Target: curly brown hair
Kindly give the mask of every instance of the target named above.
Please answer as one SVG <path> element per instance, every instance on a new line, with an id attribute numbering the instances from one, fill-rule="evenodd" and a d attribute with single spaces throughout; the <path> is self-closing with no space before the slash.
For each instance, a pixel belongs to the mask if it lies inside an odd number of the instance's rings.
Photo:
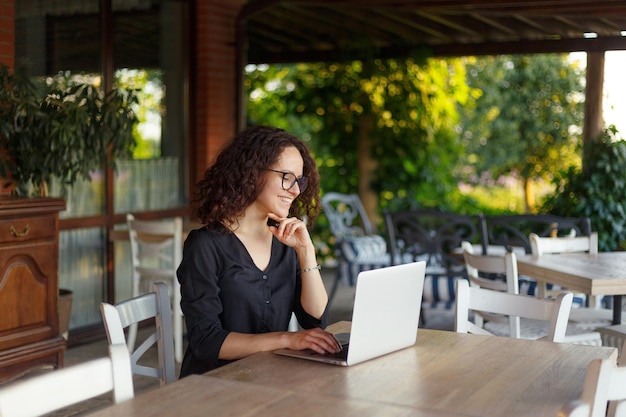
<path id="1" fill-rule="evenodd" d="M 290 215 L 301 219 L 306 216 L 309 226 L 312 225 L 320 210 L 319 202 L 319 175 L 314 161 L 306 144 L 297 137 L 281 129 L 268 126 L 253 126 L 244 130 L 231 140 L 220 153 L 214 163 L 205 171 L 203 179 L 197 184 L 194 194 L 194 204 L 196 208 L 198 220 L 205 225 L 214 225 L 225 222 L 234 223 L 244 212 L 247 207 L 255 201 L 264 185 L 263 176 L 266 170 L 276 163 L 283 150 L 288 147 L 295 147 L 301 154 L 303 161 L 303 175 L 308 177 L 308 186 L 294 201 L 290 209 Z"/>

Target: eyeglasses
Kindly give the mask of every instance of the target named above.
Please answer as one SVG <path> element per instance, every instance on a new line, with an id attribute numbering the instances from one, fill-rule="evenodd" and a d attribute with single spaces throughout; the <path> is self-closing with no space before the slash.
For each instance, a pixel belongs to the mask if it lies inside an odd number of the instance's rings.
<path id="1" fill-rule="evenodd" d="M 268 169 L 266 170 L 282 174 L 282 188 L 285 190 L 291 190 L 297 182 L 299 189 L 300 193 L 304 192 L 308 184 L 308 177 L 304 176 L 297 178 L 294 174 L 290 172 L 280 171 L 272 169 Z"/>

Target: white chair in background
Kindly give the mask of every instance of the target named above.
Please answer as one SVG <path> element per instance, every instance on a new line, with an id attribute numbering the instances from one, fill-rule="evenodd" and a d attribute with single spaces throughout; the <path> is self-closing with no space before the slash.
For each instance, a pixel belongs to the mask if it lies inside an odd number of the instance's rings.
<path id="1" fill-rule="evenodd" d="M 542 237 L 534 233 L 529 233 L 529 240 L 531 248 L 531 253 L 535 256 L 540 256 L 544 254 L 577 253 L 586 252 L 590 254 L 598 254 L 598 236 L 595 231 L 588 236 L 548 237 Z M 548 295 L 546 285 L 544 282 L 543 285 L 538 286 L 538 296 L 543 297 Z M 594 306 L 595 300 L 591 299 L 590 302 Z"/>
<path id="2" fill-rule="evenodd" d="M 154 319 L 154 329 L 136 349 L 128 344 L 128 349 L 131 353 L 131 359 L 132 373 L 160 379 L 161 386 L 176 381 L 172 325 L 172 318 L 168 286 L 163 282 L 153 283 L 153 291 L 121 302 L 114 306 L 107 303 L 101 303 L 100 308 L 109 344 L 126 344 L 124 329 L 148 319 Z M 155 368 L 139 364 L 140 358 L 156 343 L 159 365 Z"/>
<path id="3" fill-rule="evenodd" d="M 456 285 L 455 324 L 455 331 L 461 333 L 470 333 L 486 335 L 494 334 L 470 321 L 469 316 L 469 311 L 481 311 L 511 316 L 516 316 L 538 320 L 548 321 L 548 335 L 545 339 L 556 342 L 564 342 L 567 322 L 573 299 L 572 293 L 562 293 L 555 299 L 545 299 L 475 287 L 470 287 L 468 280 L 457 280 Z"/>
<path id="4" fill-rule="evenodd" d="M 464 241 L 462 246 L 468 277 L 471 285 L 498 291 L 502 291 L 514 294 L 520 294 L 520 286 L 515 252 L 506 252 L 502 255 L 478 255 L 473 253 L 473 247 L 470 242 Z M 477 326 L 486 328 L 486 330 L 497 335 L 504 335 L 507 331 L 502 328 L 502 323 L 508 322 L 509 326 L 508 335 L 517 338 L 535 338 L 537 334 L 544 333 L 543 327 L 537 326 L 534 320 L 521 320 L 516 316 L 505 316 L 481 312 L 474 312 L 474 322 Z M 567 326 L 564 342 L 570 343 L 594 345 L 600 346 L 602 342 L 600 333 L 578 328 L 572 323 Z M 570 315 L 576 310 L 572 308 Z"/>
<path id="5" fill-rule="evenodd" d="M 131 214 L 127 214 L 127 222 L 130 241 L 132 264 L 132 298 L 150 290 L 144 289 L 142 292 L 142 284 L 151 284 L 158 281 L 165 281 L 170 288 L 173 321 L 174 348 L 176 361 L 180 363 L 183 357 L 183 316 L 180 304 L 181 299 L 180 286 L 175 272 L 182 260 L 182 250 L 183 242 L 182 237 L 183 223 L 181 217 L 176 217 L 170 220 L 138 220 Z M 130 348 L 134 348 L 137 331 L 137 323 L 129 327 L 128 344 Z"/>
<path id="6" fill-rule="evenodd" d="M 587 252 L 591 254 L 598 254 L 598 236 L 597 232 L 593 232 L 588 236 L 547 237 L 541 237 L 534 233 L 529 234 L 529 239 L 531 246 L 531 252 L 533 255 L 540 256 L 543 254 L 552 253 L 568 253 Z"/>
<path id="7" fill-rule="evenodd" d="M 505 252 L 502 256 L 494 255 L 479 255 L 473 253 L 473 247 L 471 243 L 467 241 L 463 241 L 461 246 L 467 271 L 468 278 L 471 286 L 515 294 L 519 293 L 518 275 L 516 255 L 512 252 Z M 510 336 L 516 338 L 520 338 L 520 320 L 519 316 L 506 316 L 474 311 L 474 324 L 480 327 L 484 327 L 484 321 L 496 322 L 500 323 L 505 322 L 509 322 L 509 328 Z"/>
<path id="8" fill-rule="evenodd" d="M 109 356 L 92 360 L 68 367 L 55 370 L 39 375 L 31 376 L 19 381 L 0 386 L 0 417 L 33 417 L 40 416 L 112 391 L 113 403 L 119 403 L 133 398 L 134 394 L 130 360 L 126 344 L 109 345 Z"/>

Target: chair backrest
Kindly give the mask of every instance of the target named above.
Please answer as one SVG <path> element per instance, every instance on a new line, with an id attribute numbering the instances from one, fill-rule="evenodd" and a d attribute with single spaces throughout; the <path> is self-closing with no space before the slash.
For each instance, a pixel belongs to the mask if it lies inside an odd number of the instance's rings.
<path id="1" fill-rule="evenodd" d="M 589 236 L 567 237 L 541 237 L 534 233 L 529 234 L 529 239 L 531 246 L 531 253 L 534 255 L 539 256 L 543 254 L 552 253 L 583 252 L 587 252 L 591 254 L 598 254 L 598 236 L 597 232 L 592 232 Z"/>
<path id="2" fill-rule="evenodd" d="M 176 281 L 176 269 L 182 261 L 182 237 L 183 223 L 181 217 L 176 217 L 171 221 L 141 220 L 135 218 L 132 214 L 128 214 L 127 218 L 133 269 L 133 278 L 137 280 L 141 277 L 151 277 L 157 279 L 165 279 L 169 282 Z"/>
<path id="3" fill-rule="evenodd" d="M 572 293 L 561 293 L 555 298 L 539 298 L 469 286 L 468 280 L 456 280 L 455 331 L 462 333 L 471 333 L 491 335 L 487 330 L 477 326 L 469 320 L 469 311 L 473 310 L 513 316 L 517 316 L 531 319 L 549 321 L 549 327 L 547 339 L 556 342 L 564 342 L 565 335 L 573 298 Z"/>
<path id="4" fill-rule="evenodd" d="M 435 268 L 439 268 L 441 276 L 453 276 L 461 272 L 465 275 L 465 265 L 458 255 L 458 251 L 463 241 L 479 241 L 479 216 L 474 216 L 457 214 L 428 209 L 418 209 L 416 210 L 396 211 L 384 210 L 384 215 L 387 238 L 390 253 L 395 263 L 403 263 L 407 255 L 411 255 L 414 261 L 425 260 L 427 263 L 427 275 L 433 274 Z"/>
<path id="5" fill-rule="evenodd" d="M 472 243 L 465 241 L 462 244 L 463 255 L 467 271 L 468 278 L 471 286 L 506 292 L 513 294 L 519 294 L 519 282 L 516 255 L 512 252 L 506 252 L 502 255 L 482 255 L 474 254 Z M 521 338 L 520 320 L 519 316 L 502 316 L 485 313 L 479 313 L 475 312 L 474 324 L 481 325 L 483 320 L 500 321 L 504 318 L 509 322 L 510 332 L 510 336 L 516 338 Z M 481 314 L 481 320 L 475 320 Z"/>
<path id="6" fill-rule="evenodd" d="M 562 411 L 563 415 L 571 417 L 577 416 L 594 417 L 626 417 L 626 366 L 619 366 L 614 359 L 595 359 L 590 361 L 587 367 L 584 383 L 583 390 L 580 398 L 566 405 Z M 587 414 L 583 414 L 584 410 L 588 410 Z"/>
<path id="7" fill-rule="evenodd" d="M 498 245 L 505 246 L 510 252 L 516 247 L 523 248 L 526 254 L 531 254 L 531 248 L 528 236 L 531 232 L 543 237 L 552 236 L 589 236 L 591 232 L 591 220 L 587 217 L 566 217 L 544 214 L 533 215 L 529 214 L 519 215 L 485 216 L 481 217 L 481 234 L 483 247 L 486 248 L 490 245 Z"/>
<path id="8" fill-rule="evenodd" d="M 354 194 L 344 194 L 332 192 L 324 194 L 322 198 L 322 207 L 330 225 L 331 232 L 337 240 L 337 247 L 340 256 L 350 263 L 365 265 L 371 265 L 386 266 L 390 264 L 389 256 L 387 252 L 387 243 L 384 237 L 376 233 L 370 221 L 358 195 Z"/>
<path id="9" fill-rule="evenodd" d="M 173 312 L 173 330 L 175 346 L 175 357 L 178 362 L 182 362 L 183 356 L 183 315 L 180 305 L 181 300 L 180 285 L 176 275 L 176 271 L 182 260 L 183 236 L 183 221 L 181 216 L 166 220 L 138 220 L 131 214 L 127 214 L 127 221 L 131 251 L 132 277 L 132 298 L 150 290 L 142 286 L 159 281 L 163 281 L 169 285 Z M 137 332 L 137 326 L 133 325 L 129 330 L 127 345 L 133 349 Z"/>
<path id="10" fill-rule="evenodd" d="M 128 351 L 125 344 L 109 345 L 109 356 L 92 360 L 68 367 L 55 370 L 39 375 L 31 376 L 19 381 L 0 386 L 0 417 L 31 417 L 40 416 L 65 407 L 111 392 L 115 403 L 119 403 L 134 397 L 132 375 Z"/>
<path id="11" fill-rule="evenodd" d="M 126 344 L 124 328 L 148 319 L 154 319 L 155 328 L 148 336 L 131 354 L 132 373 L 160 379 L 162 385 L 176 381 L 175 373 L 171 307 L 168 286 L 162 282 L 158 282 L 153 285 L 153 292 L 141 295 L 122 302 L 114 306 L 107 303 L 101 303 L 100 308 L 109 344 Z M 158 369 L 139 364 L 139 359 L 156 343 L 158 354 Z"/>
<path id="12" fill-rule="evenodd" d="M 515 253 L 507 252 L 502 255 L 486 255 L 474 254 L 473 246 L 470 242 L 464 241 L 461 245 L 469 281 L 476 286 L 515 294 L 519 293 L 518 275 L 517 262 Z"/>
<path id="13" fill-rule="evenodd" d="M 349 237 L 354 236 L 370 235 L 374 233 L 374 230 L 361 201 L 357 194 L 345 194 L 334 192 L 328 192 L 323 195 L 321 199 L 322 208 L 328 220 L 332 234 L 338 239 L 343 240 Z"/>
<path id="14" fill-rule="evenodd" d="M 391 265 L 387 247 L 387 243 L 382 235 L 376 234 L 358 195 L 354 194 L 344 194 L 330 191 L 322 196 L 321 201 L 322 207 L 330 225 L 331 232 L 336 239 L 336 248 L 339 262 L 337 280 L 344 278 L 350 285 L 354 284 L 356 277 L 361 270 Z M 334 294 L 335 284 L 331 293 Z"/>

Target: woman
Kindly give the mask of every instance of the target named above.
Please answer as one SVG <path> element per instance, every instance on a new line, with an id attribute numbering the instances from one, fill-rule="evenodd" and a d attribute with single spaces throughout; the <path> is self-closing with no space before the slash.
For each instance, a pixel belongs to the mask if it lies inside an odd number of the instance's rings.
<path id="1" fill-rule="evenodd" d="M 321 329 L 326 326 L 328 299 L 316 258 L 315 249 L 305 223 L 300 218 L 306 217 L 312 222 L 319 211 L 319 177 L 314 162 L 304 142 L 292 135 L 278 128 L 259 126 L 245 129 L 225 147 L 198 185 L 195 196 L 198 218 L 206 227 L 191 232 L 185 242 L 183 259 L 178 271 L 182 297 L 181 306 L 186 320 L 188 345 L 181 368 L 181 377 L 196 373 L 203 373 L 229 362 L 258 352 L 286 348 L 300 350 L 308 348 L 320 353 L 340 351 L 341 347 L 333 335 Z M 287 332 L 292 311 L 305 331 Z"/>

